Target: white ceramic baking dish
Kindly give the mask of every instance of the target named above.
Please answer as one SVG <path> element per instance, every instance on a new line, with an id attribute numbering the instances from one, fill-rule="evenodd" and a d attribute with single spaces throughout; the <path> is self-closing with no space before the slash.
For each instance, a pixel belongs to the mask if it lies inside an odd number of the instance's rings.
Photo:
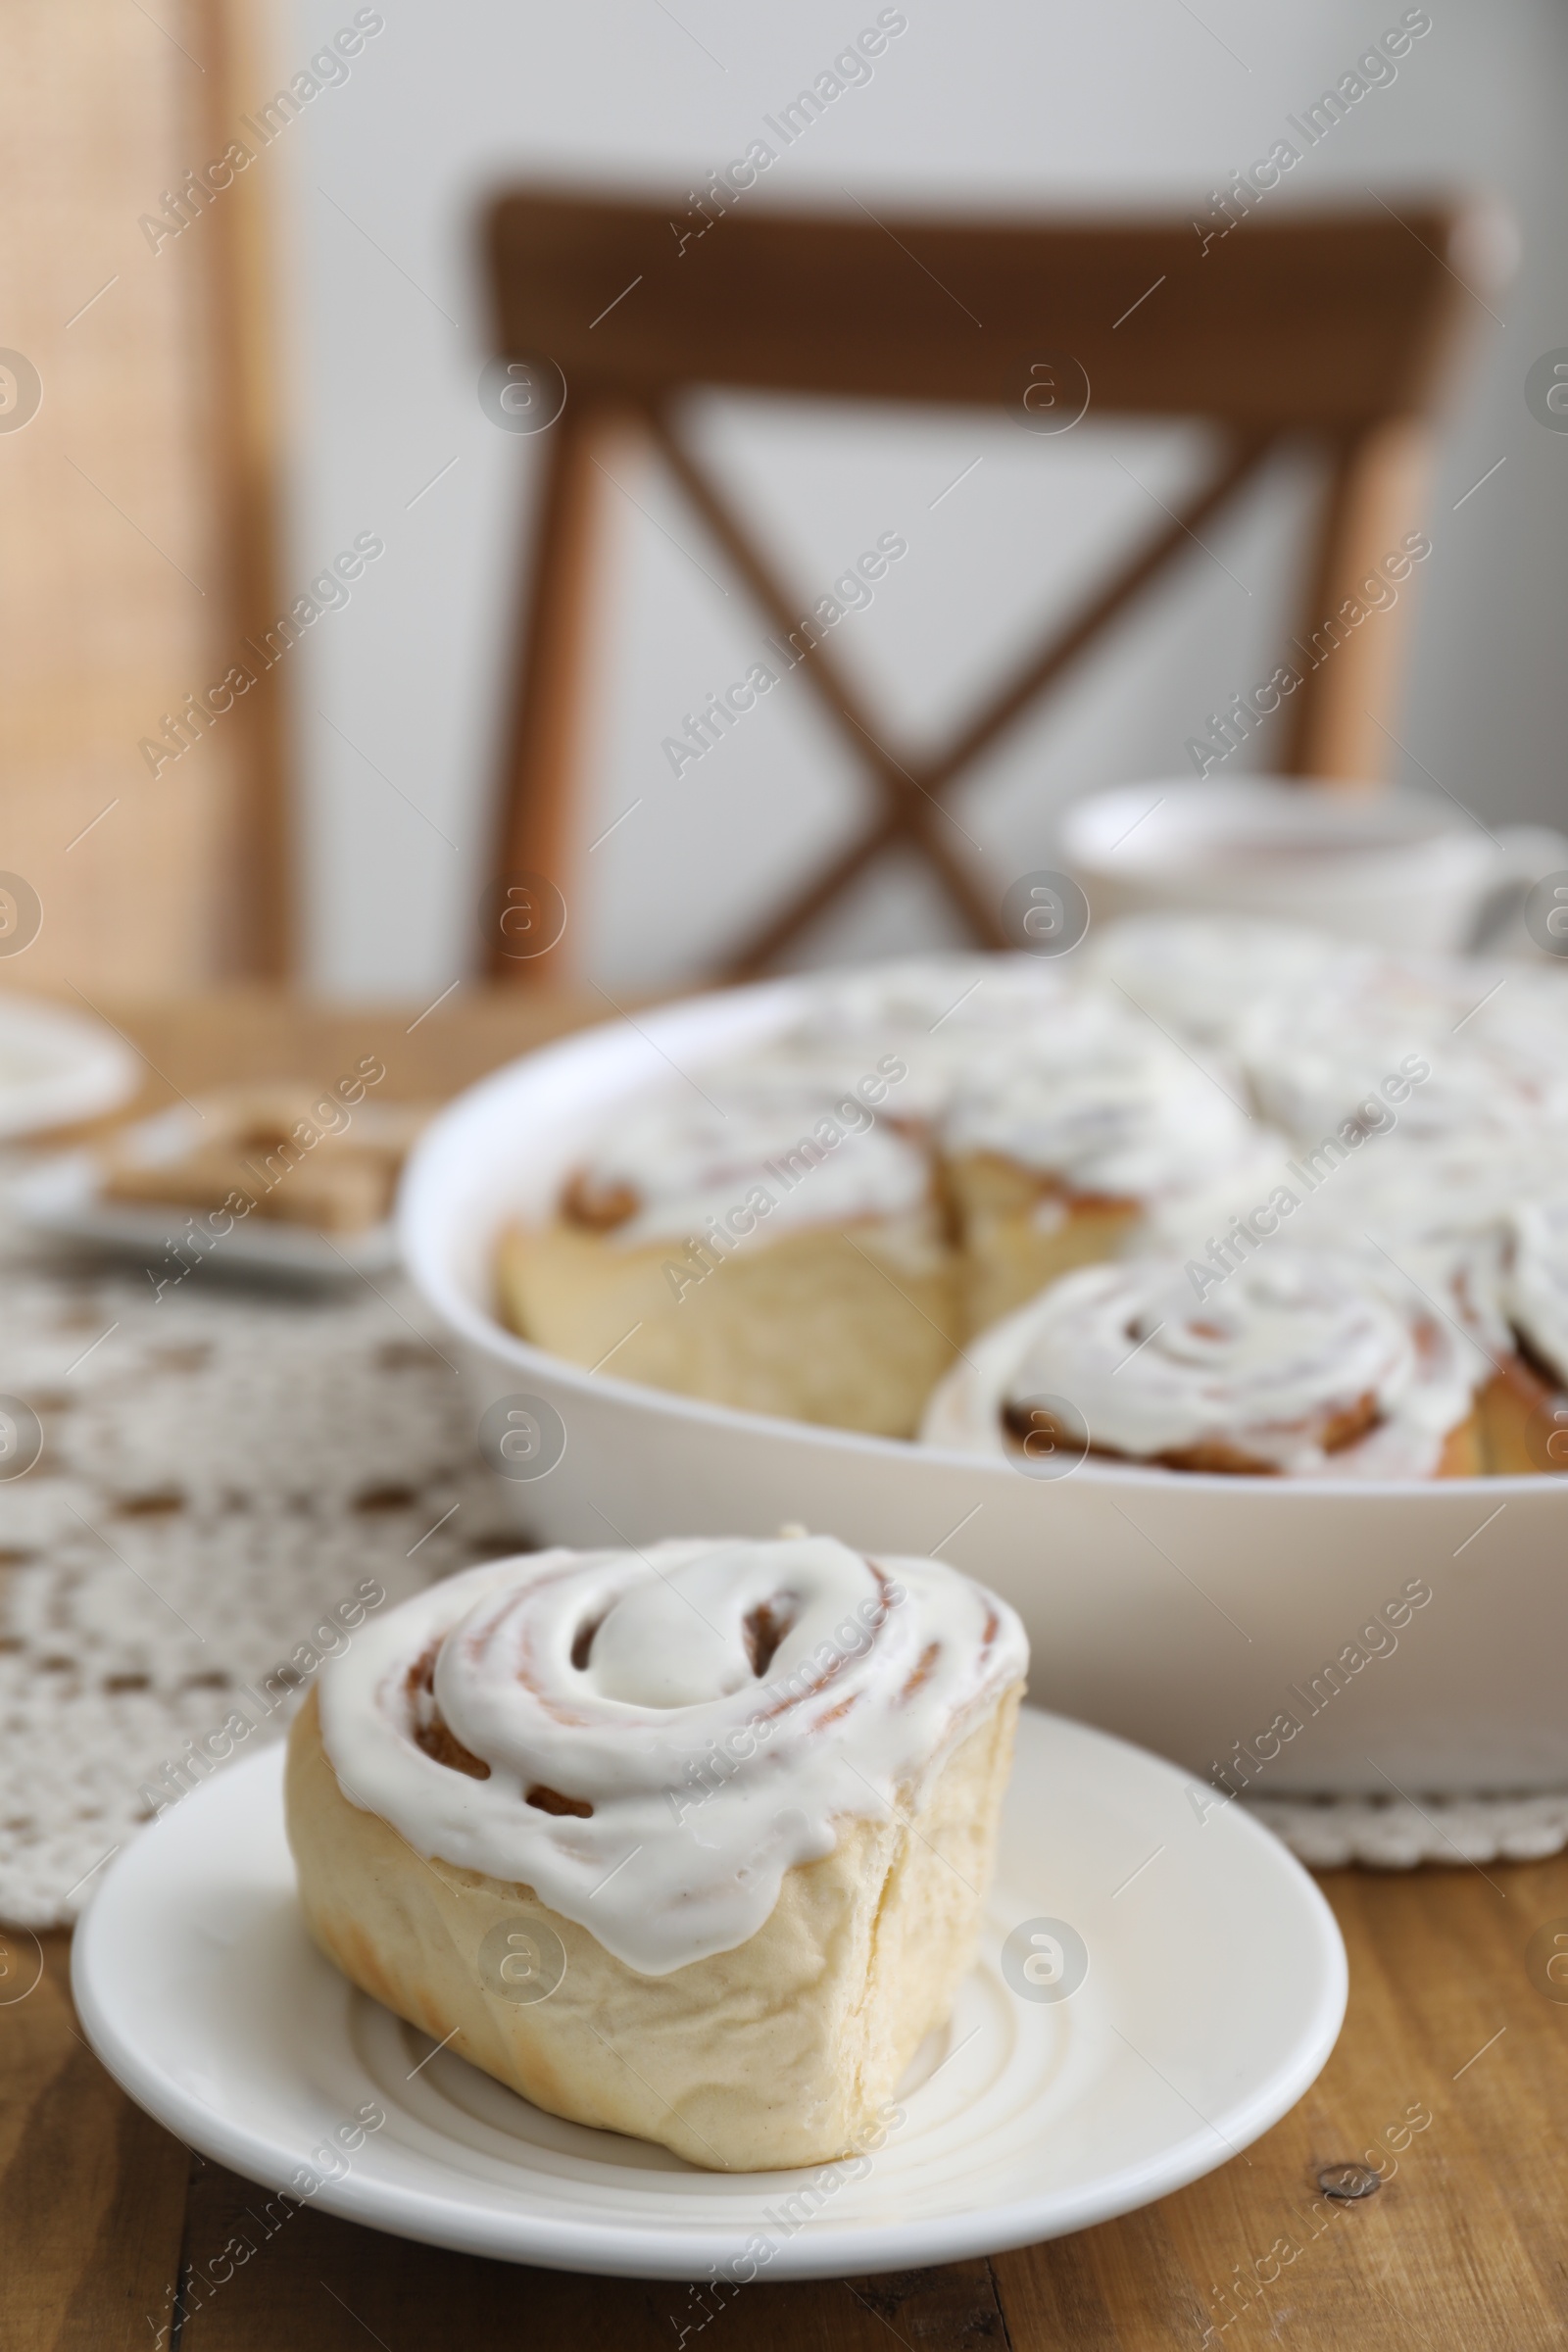
<path id="1" fill-rule="evenodd" d="M 410 1161 L 400 1200 L 401 1248 L 416 1285 L 460 1346 L 475 1418 L 502 1396 L 540 1396 L 562 1417 L 565 1451 L 543 1477 L 496 1479 L 497 1507 L 524 1540 L 602 1545 L 692 1533 L 769 1535 L 795 1521 L 880 1552 L 939 1553 L 1005 1594 L 1028 1625 L 1036 1700 L 1164 1752 L 1206 1783 L 1220 1766 L 1258 1793 L 1538 1790 L 1568 1786 L 1568 1483 L 1548 1476 L 1381 1485 L 1176 1475 L 1086 1460 L 1067 1477 L 1040 1481 L 1002 1463 L 744 1413 L 587 1372 L 513 1336 L 495 1313 L 494 1255 L 498 1233 L 517 1213 L 544 1213 L 582 1138 L 619 1098 L 769 1035 L 800 1008 L 803 984 L 790 980 L 693 1000 L 590 1031 L 511 1064 L 456 1100 L 430 1126 Z"/>

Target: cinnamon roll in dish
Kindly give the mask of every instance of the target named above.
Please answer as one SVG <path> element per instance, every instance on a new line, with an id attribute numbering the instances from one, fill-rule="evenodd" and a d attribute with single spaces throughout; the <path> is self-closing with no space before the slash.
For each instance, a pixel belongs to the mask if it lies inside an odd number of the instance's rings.
<path id="1" fill-rule="evenodd" d="M 1528 1338 L 1532 1309 L 1519 1285 L 1535 1286 L 1520 1269 L 1521 1214 L 1546 1239 L 1550 1226 L 1535 1227 L 1534 1200 L 1549 1198 L 1560 1183 L 1562 1142 L 1548 1132 L 1515 1137 L 1501 1150 L 1495 1133 L 1483 1129 L 1439 1136 L 1397 1134 L 1369 1140 L 1359 1157 L 1317 1177 L 1317 1188 L 1293 1212 L 1291 1238 L 1297 1244 L 1349 1249 L 1377 1278 L 1398 1273 L 1467 1335 L 1492 1369 L 1477 1397 L 1484 1470 L 1493 1474 L 1527 1473 L 1555 1465 L 1532 1459 L 1530 1448 L 1551 1348 Z M 1297 1175 L 1307 1173 L 1307 1153 L 1297 1159 Z"/>
<path id="2" fill-rule="evenodd" d="M 1178 1471 L 1307 1477 L 1416 1479 L 1480 1472 L 1473 1392 L 1488 1373 L 1487 1359 L 1445 1315 L 1394 1276 L 1382 1281 L 1353 1256 L 1279 1243 L 1241 1265 L 1200 1302 L 1180 1259 L 1143 1258 L 1078 1270 L 976 1342 L 932 1398 L 921 1434 L 927 1444 L 1026 1461 L 1045 1444 L 1086 1436 L 1091 1450 Z M 1068 1429 L 1058 1401 L 1067 1400 L 1082 1426 Z"/>
<path id="3" fill-rule="evenodd" d="M 1160 911 L 1128 916 L 1091 934 L 1086 946 L 1086 965 L 1095 978 L 1190 1041 L 1230 1060 L 1261 1005 L 1315 999 L 1328 985 L 1343 984 L 1348 965 L 1359 972 L 1372 963 L 1373 951 L 1308 928 L 1247 916 Z"/>
<path id="4" fill-rule="evenodd" d="M 370 1626 L 326 1669 L 291 1735 L 286 1809 L 306 1918 L 316 1940 L 357 1985 L 550 2113 L 659 2142 L 704 2168 L 752 2170 L 834 2160 L 857 2146 L 926 2034 L 942 2023 L 973 1953 L 1028 1649 L 1007 1605 L 935 1560 L 869 1559 L 829 1539 L 667 1542 L 643 1552 L 556 1550 L 485 1565 L 435 1586 Z"/>
<path id="5" fill-rule="evenodd" d="M 888 1099 L 889 1114 L 906 1127 L 930 1131 L 978 1053 L 1000 1043 L 1016 1043 L 1055 1017 L 1079 989 L 1059 964 L 1025 955 L 976 955 L 914 958 L 816 976 L 799 1016 L 760 1051 L 754 1065 L 841 1093 L 891 1054 L 906 1070 Z"/>
<path id="6" fill-rule="evenodd" d="M 1339 968 L 1314 991 L 1286 996 L 1264 992 L 1242 1031 L 1238 1052 L 1263 1113 L 1296 1137 L 1312 1142 L 1332 1136 L 1351 1144 L 1398 1125 L 1406 1137 L 1439 1141 L 1467 1134 L 1517 1140 L 1568 1125 L 1568 1063 L 1559 995 L 1557 1042 L 1539 1009 L 1537 989 L 1518 985 L 1506 967 L 1433 957 L 1395 958 L 1348 948 Z"/>
<path id="7" fill-rule="evenodd" d="M 619 1377 L 768 1414 L 894 1436 L 911 1435 L 927 1393 L 953 1354 L 958 1302 L 941 1208 L 926 1149 L 894 1122 L 905 1064 L 892 1053 L 865 1068 L 857 1087 L 835 1094 L 794 1075 L 709 1073 L 634 1104 L 586 1148 L 547 1224 L 519 1224 L 502 1239 L 498 1268 L 503 1310 L 514 1330 L 552 1351 Z"/>
<path id="8" fill-rule="evenodd" d="M 1217 1078 L 1161 1035 L 1149 1020 L 1086 991 L 1064 998 L 1054 1017 L 978 1059 L 956 1093 L 944 1128 L 948 1182 L 958 1214 L 966 1261 L 968 1327 L 982 1330 L 1072 1267 L 1111 1257 L 1134 1244 L 1150 1219 L 1183 1201 L 1206 1201 L 1245 1185 L 1284 1156 L 1282 1140 L 1258 1128 Z"/>

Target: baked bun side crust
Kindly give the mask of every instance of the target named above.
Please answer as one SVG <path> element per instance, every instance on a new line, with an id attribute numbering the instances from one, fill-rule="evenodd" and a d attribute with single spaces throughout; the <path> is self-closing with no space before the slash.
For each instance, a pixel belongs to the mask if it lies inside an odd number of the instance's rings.
<path id="1" fill-rule="evenodd" d="M 592 1366 L 609 1356 L 612 1375 L 761 1413 L 890 1436 L 911 1437 L 929 1393 L 954 1356 L 960 1322 L 953 1266 L 931 1215 L 866 1221 L 852 1228 L 805 1227 L 702 1266 L 678 1241 L 631 1247 L 564 1225 L 511 1229 L 499 1247 L 498 1277 L 503 1317 L 521 1336 L 570 1360 Z"/>
<path id="2" fill-rule="evenodd" d="M 1467 1417 L 1453 1426 L 1446 1435 L 1439 1461 L 1433 1473 L 1436 1478 L 1476 1477 L 1487 1474 L 1491 1466 L 1488 1458 L 1487 1428 L 1483 1412 L 1478 1404 Z"/>
<path id="3" fill-rule="evenodd" d="M 969 1731 L 920 1794 L 900 1795 L 901 1820 L 841 1820 L 834 1853 L 789 1871 L 767 1924 L 743 1945 L 655 1978 L 615 1960 L 587 1930 L 541 1904 L 531 1889 L 419 1856 L 385 1821 L 345 1798 L 322 1743 L 314 1690 L 290 1733 L 285 1810 L 307 1924 L 319 1948 L 363 1990 L 551 2114 L 666 2145 L 699 2168 L 752 2171 L 832 2162 L 866 2140 L 924 2035 L 943 2022 L 973 1955 L 1010 1760 L 1020 1686 L 1011 1687 Z M 485 1935 L 522 1909 L 544 1918 L 566 1952 L 565 1976 L 548 1999 L 521 2005 L 484 1988 L 477 1958 Z"/>
<path id="4" fill-rule="evenodd" d="M 967 1327 L 970 1336 L 983 1332 L 1028 1302 L 1066 1272 L 1119 1255 L 1146 1216 L 1141 1204 L 1128 1200 L 1063 1199 L 1049 1180 L 993 1152 L 958 1155 L 948 1167 L 948 1184 L 961 1229 Z"/>
<path id="5" fill-rule="evenodd" d="M 1485 1468 L 1494 1475 L 1538 1475 L 1549 1465 L 1538 1457 L 1531 1443 L 1541 1444 L 1539 1415 L 1544 1421 L 1544 1409 L 1557 1392 L 1522 1357 L 1513 1357 L 1500 1366 L 1480 1393 L 1478 1408 L 1484 1435 Z"/>

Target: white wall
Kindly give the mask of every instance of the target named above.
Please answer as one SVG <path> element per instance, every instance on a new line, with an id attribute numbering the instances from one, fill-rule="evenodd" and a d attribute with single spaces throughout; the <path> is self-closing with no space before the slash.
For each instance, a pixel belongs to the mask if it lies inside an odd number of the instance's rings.
<path id="1" fill-rule="evenodd" d="M 804 0 L 765 12 L 699 0 L 379 2 L 386 25 L 266 156 L 287 204 L 282 274 L 295 350 L 291 594 L 359 531 L 382 535 L 387 551 L 298 653 L 312 976 L 331 992 L 434 994 L 470 966 L 513 565 L 536 450 L 489 423 L 475 395 L 484 350 L 472 218 L 481 195 L 509 178 L 677 190 L 732 155 L 876 13 L 875 0 Z M 1433 28 L 1270 201 L 1377 190 L 1391 201 L 1454 181 L 1498 190 L 1521 220 L 1525 262 L 1515 284 L 1472 308 L 1475 331 L 1442 459 L 1398 769 L 1493 813 L 1564 817 L 1558 716 L 1568 440 L 1528 416 L 1522 382 L 1533 358 L 1568 340 L 1568 195 L 1557 156 L 1568 31 L 1552 0 L 1506 0 L 1488 10 L 1432 0 Z M 1402 9 L 1325 0 L 1308 9 L 1172 0 L 906 0 L 908 30 L 770 171 L 752 203 L 973 209 L 1170 205 L 1201 211 L 1213 182 L 1258 154 Z M 726 402 L 710 418 L 713 457 L 774 532 L 812 596 L 879 530 L 904 532 L 910 551 L 837 640 L 869 679 L 894 745 L 956 714 L 1078 583 L 1150 528 L 1201 455 L 1201 436 L 1084 425 L 1054 441 L 995 421 Z M 737 585 L 658 474 L 629 454 L 616 466 L 626 565 L 602 651 L 599 758 L 571 908 L 582 968 L 612 990 L 677 980 L 851 823 L 859 786 L 794 680 L 677 782 L 659 745 L 696 699 L 739 675 L 763 632 Z M 1262 674 L 1284 612 L 1280 592 L 1306 483 L 1285 468 L 1161 599 L 1041 719 L 1010 737 L 956 812 L 971 839 L 954 838 L 994 893 L 1049 854 L 1054 808 L 1079 788 L 1181 767 L 1183 742 L 1219 699 Z M 810 944 L 813 957 L 947 935 L 923 886 L 893 879 Z M 353 0 L 296 0 L 273 52 L 282 78 L 354 17 Z"/>

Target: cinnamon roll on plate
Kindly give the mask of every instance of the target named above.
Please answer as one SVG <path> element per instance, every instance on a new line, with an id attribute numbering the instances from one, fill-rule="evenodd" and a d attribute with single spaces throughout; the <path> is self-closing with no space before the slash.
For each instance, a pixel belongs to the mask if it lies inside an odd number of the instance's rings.
<path id="1" fill-rule="evenodd" d="M 926 2034 L 942 2023 L 973 1954 L 1028 1653 L 1021 1625 L 1005 1603 L 935 1560 L 869 1559 L 825 1537 L 767 1542 L 670 1541 L 642 1552 L 555 1550 L 482 1566 L 434 1587 L 369 1626 L 326 1668 L 292 1733 L 285 1802 L 306 1918 L 317 1942 L 358 1986 L 552 2114 L 662 2143 L 702 2168 L 752 2170 L 831 2161 L 858 2146 Z"/>
<path id="2" fill-rule="evenodd" d="M 1179 1258 L 1143 1258 L 1080 1269 L 974 1343 L 932 1398 L 920 1433 L 926 1444 L 1016 1460 L 1026 1469 L 1044 1446 L 1076 1439 L 1097 1453 L 1175 1471 L 1269 1476 L 1401 1479 L 1471 1475 L 1481 1470 L 1474 1393 L 1487 1374 L 1487 1358 L 1447 1317 L 1396 1276 L 1381 1281 L 1351 1254 L 1306 1250 L 1282 1240 L 1219 1281 L 1197 1286 Z"/>

